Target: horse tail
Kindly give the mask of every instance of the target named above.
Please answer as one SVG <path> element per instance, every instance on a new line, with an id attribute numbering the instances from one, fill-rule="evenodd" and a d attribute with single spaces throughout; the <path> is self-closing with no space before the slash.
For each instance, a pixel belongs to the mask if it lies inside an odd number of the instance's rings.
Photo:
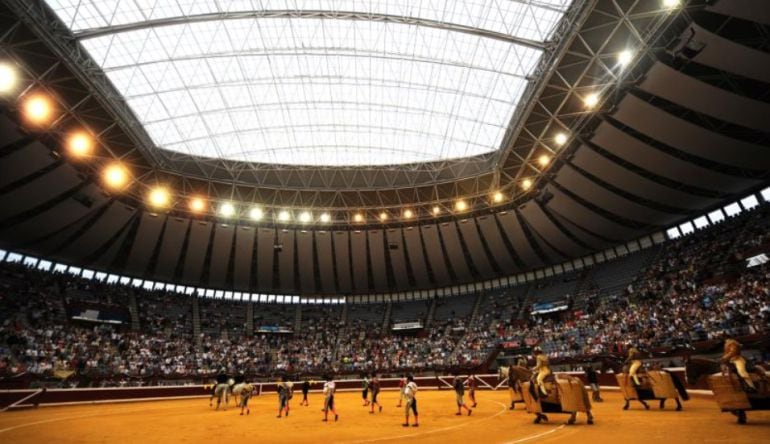
<path id="1" fill-rule="evenodd" d="M 672 381 L 680 396 L 685 401 L 689 400 L 689 394 L 677 375 L 667 370 L 663 370 L 671 376 Z"/>

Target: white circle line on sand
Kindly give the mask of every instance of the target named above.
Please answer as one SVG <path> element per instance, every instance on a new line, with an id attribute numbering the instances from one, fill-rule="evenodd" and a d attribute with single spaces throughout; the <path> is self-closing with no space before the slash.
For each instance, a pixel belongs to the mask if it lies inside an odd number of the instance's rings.
<path id="1" fill-rule="evenodd" d="M 507 406 L 497 401 L 491 401 L 503 407 L 500 411 L 493 415 L 485 417 L 481 420 L 470 422 L 465 422 L 461 424 L 431 430 L 423 432 L 412 433 L 371 439 L 362 440 L 346 441 L 345 444 L 357 444 L 377 442 L 396 440 L 406 438 L 411 438 L 423 436 L 461 428 L 473 424 L 477 424 L 481 422 L 489 420 L 503 414 L 508 410 Z"/>
<path id="2" fill-rule="evenodd" d="M 564 428 L 565 424 L 561 425 L 548 431 L 528 436 L 511 441 L 504 442 L 503 444 L 514 444 L 521 443 L 532 440 L 540 438 L 556 432 Z"/>
<path id="3" fill-rule="evenodd" d="M 75 419 L 79 419 L 93 417 L 102 415 L 100 413 L 92 413 L 92 414 L 54 418 L 45 420 L 37 421 L 29 423 L 18 424 L 13 426 L 2 429 L 0 429 L 0 433 L 3 433 L 21 428 L 50 423 Z"/>
<path id="4" fill-rule="evenodd" d="M 107 416 L 116 414 L 131 413 L 146 411 L 146 407 L 139 409 L 132 409 L 123 411 L 106 413 L 101 411 L 98 412 L 80 415 L 59 417 L 38 421 L 28 423 L 24 423 L 0 429 L 0 434 L 14 430 L 27 427 L 44 424 L 63 421 L 88 418 L 100 416 Z M 158 409 L 163 410 L 168 409 L 179 408 L 176 406 L 165 406 L 161 407 L 156 407 L 152 410 Z"/>

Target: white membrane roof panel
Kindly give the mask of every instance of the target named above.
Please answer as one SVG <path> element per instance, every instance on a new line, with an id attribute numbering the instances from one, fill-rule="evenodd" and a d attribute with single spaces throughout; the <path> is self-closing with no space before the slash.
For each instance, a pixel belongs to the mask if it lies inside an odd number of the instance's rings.
<path id="1" fill-rule="evenodd" d="M 522 44 L 515 39 L 546 42 L 572 0 L 378 1 L 337 1 L 47 0 L 49 4 L 74 33 L 130 105 L 133 112 L 158 147 L 186 154 L 242 161 L 297 165 L 342 166 L 384 165 L 447 160 L 488 153 L 499 149 L 511 120 L 543 52 L 535 45 Z M 399 17 L 396 21 L 375 19 L 372 15 Z"/>

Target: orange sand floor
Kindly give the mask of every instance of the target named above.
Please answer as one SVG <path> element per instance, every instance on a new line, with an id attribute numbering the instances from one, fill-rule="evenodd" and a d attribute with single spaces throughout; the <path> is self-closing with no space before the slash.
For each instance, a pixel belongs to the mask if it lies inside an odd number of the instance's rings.
<path id="1" fill-rule="evenodd" d="M 180 442 L 186 443 L 241 442 L 284 443 L 362 443 L 385 442 L 454 443 L 586 442 L 595 443 L 711 443 L 715 442 L 744 443 L 770 442 L 770 412 L 748 412 L 749 425 L 736 425 L 732 415 L 720 412 L 713 400 L 698 396 L 685 403 L 685 411 L 675 412 L 669 405 L 665 411 L 644 411 L 638 403 L 623 412 L 621 396 L 616 392 L 604 392 L 605 403 L 594 403 L 595 425 L 588 426 L 580 414 L 577 425 L 564 425 L 567 416 L 551 414 L 549 424 L 532 424 L 533 416 L 526 413 L 520 403 L 514 412 L 507 410 L 507 392 L 478 392 L 479 405 L 471 417 L 455 416 L 453 392 L 424 391 L 419 393 L 420 428 L 402 428 L 403 409 L 396 407 L 398 392 L 384 392 L 380 395 L 385 408 L 381 414 L 369 414 L 358 393 L 337 393 L 339 422 L 321 423 L 321 394 L 310 394 L 310 407 L 300 407 L 296 395 L 288 418 L 276 419 L 276 395 L 268 395 L 252 398 L 250 416 L 239 416 L 239 410 L 231 406 L 227 411 L 213 411 L 205 399 L 38 408 L 0 413 L 0 443 L 102 443 L 133 442 L 142 444 Z"/>

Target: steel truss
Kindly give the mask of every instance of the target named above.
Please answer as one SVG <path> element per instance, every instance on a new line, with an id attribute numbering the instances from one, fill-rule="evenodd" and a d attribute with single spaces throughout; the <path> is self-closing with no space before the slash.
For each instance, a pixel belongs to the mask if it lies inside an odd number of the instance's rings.
<path id="1" fill-rule="evenodd" d="M 29 53 L 36 43 L 43 43 L 50 54 L 50 69 L 35 79 L 38 86 L 49 85 L 52 93 L 57 94 L 55 82 L 76 81 L 83 86 L 76 100 L 60 101 L 68 104 L 66 111 L 90 128 L 99 122 L 97 133 L 108 155 L 131 163 L 137 183 L 135 198 L 142 200 L 147 187 L 159 181 L 173 186 L 181 200 L 192 194 L 203 194 L 214 200 L 231 200 L 271 207 L 307 208 L 345 212 L 361 210 L 375 214 L 383 210 L 397 212 L 406 207 L 416 208 L 416 218 L 432 218 L 429 209 L 438 205 L 445 215 L 459 196 L 469 201 L 469 212 L 514 207 L 531 196 L 549 177 L 548 172 L 564 161 L 562 157 L 578 146 L 584 132 L 590 132 L 602 114 L 595 111 L 609 106 L 643 75 L 661 50 L 656 41 L 670 41 L 668 30 L 671 25 L 688 19 L 686 10 L 672 12 L 659 9 L 658 2 L 602 0 L 576 1 L 560 23 L 553 40 L 541 46 L 546 52 L 522 102 L 528 105 L 519 109 L 511 122 L 504 146 L 500 151 L 467 159 L 381 167 L 302 167 L 198 158 L 157 149 L 121 95 L 116 91 L 101 69 L 82 48 L 77 39 L 167 23 L 163 21 L 106 28 L 72 34 L 42 0 L 2 0 L 20 21 L 0 36 L 10 49 Z M 359 20 L 385 20 L 487 35 L 489 31 L 473 29 L 455 29 L 456 25 L 392 16 L 323 12 L 324 18 Z M 620 71 L 613 62 L 619 50 L 618 39 L 636 52 L 635 64 Z M 602 94 L 602 102 L 589 113 L 583 108 L 581 96 L 595 89 Z M 556 147 L 552 140 L 555 131 L 564 131 L 572 135 L 566 147 Z M 555 158 L 550 167 L 543 168 L 534 163 L 538 153 L 547 153 Z M 490 196 L 492 190 L 502 190 L 507 200 L 502 204 L 491 203 Z M 188 17 L 183 20 L 220 20 L 222 14 Z M 524 178 L 534 179 L 537 186 L 525 191 L 520 185 Z M 317 18 L 322 11 L 307 11 L 299 16 Z M 13 32 L 22 25 L 32 30 L 34 34 Z M 69 74 L 63 79 L 60 72 L 53 76 L 60 66 Z M 345 215 L 338 223 L 351 223 Z M 273 11 L 289 17 L 288 11 Z"/>

